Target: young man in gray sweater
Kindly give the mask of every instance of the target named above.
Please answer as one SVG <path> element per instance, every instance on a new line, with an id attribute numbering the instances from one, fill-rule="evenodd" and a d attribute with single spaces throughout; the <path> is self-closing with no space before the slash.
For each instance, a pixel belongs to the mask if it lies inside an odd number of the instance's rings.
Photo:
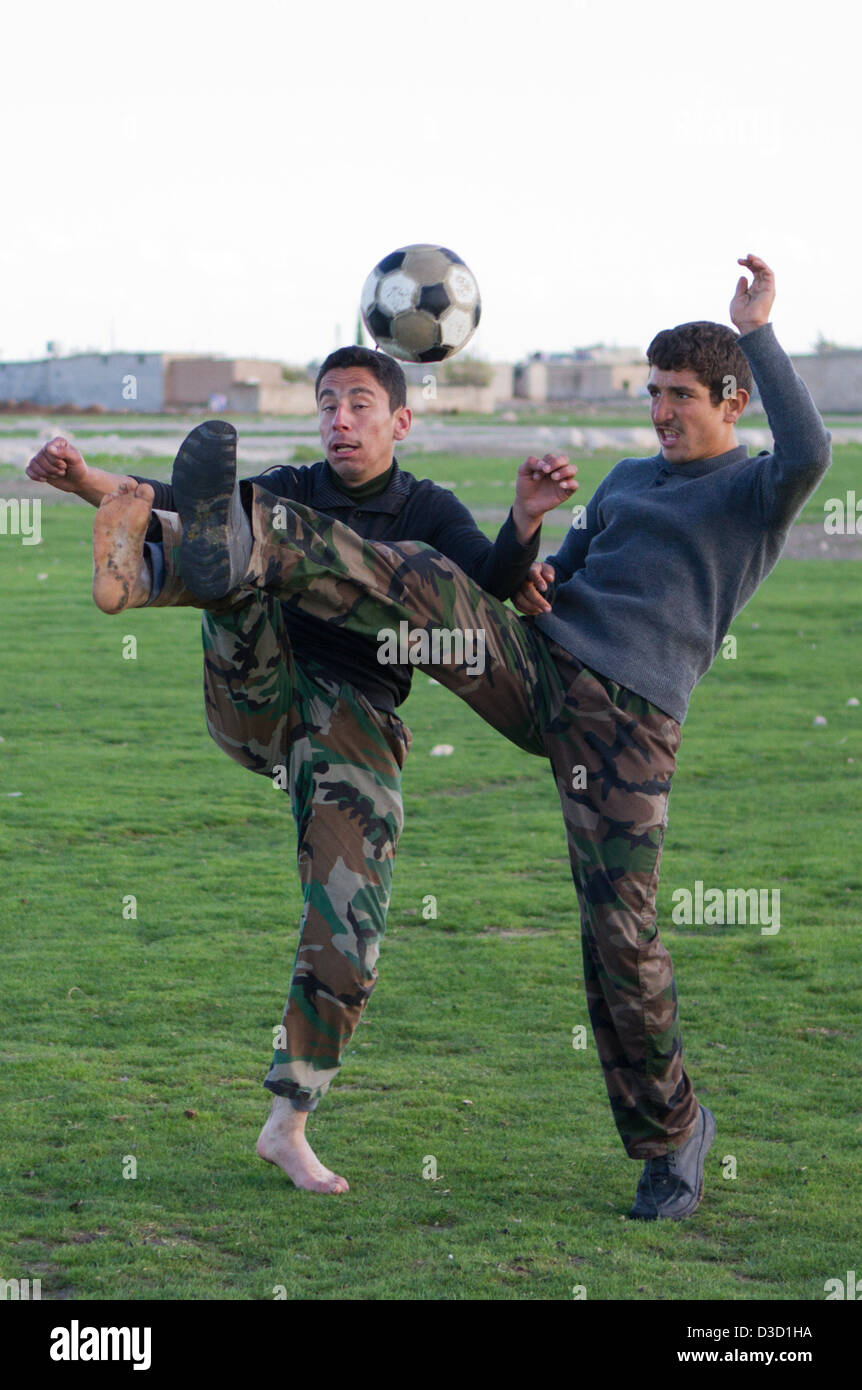
<path id="1" fill-rule="evenodd" d="M 603 481 L 586 508 L 586 526 L 572 527 L 563 545 L 521 590 L 519 619 L 435 550 L 417 543 L 372 544 L 298 503 L 286 506 L 255 484 L 247 517 L 232 486 L 214 467 L 212 488 L 190 483 L 179 503 L 183 532 L 180 571 L 203 603 L 215 603 L 245 584 L 293 598 L 304 611 L 371 639 L 406 623 L 417 663 L 433 674 L 515 744 L 549 759 L 561 800 L 580 912 L 588 1007 L 614 1118 L 628 1157 L 645 1162 L 630 1216 L 645 1219 L 688 1217 L 700 1202 L 705 1157 L 714 1139 L 715 1119 L 698 1101 L 685 1071 L 672 964 L 656 928 L 655 900 L 671 779 L 691 690 L 713 662 L 728 626 L 778 560 L 794 518 L 830 464 L 830 437 L 768 323 L 775 292 L 773 274 L 758 256 L 741 260 L 754 279 L 739 278 L 729 312 L 740 336 L 718 324 L 694 323 L 660 333 L 649 348 L 651 411 L 661 450 L 652 458 L 622 460 Z M 434 659 L 415 637 L 441 630 L 482 633 L 486 662 L 480 674 L 455 659 Z M 109 568 L 123 552 L 121 499 L 106 499 L 97 521 L 96 588 L 116 583 Z M 753 369 L 774 438 L 774 451 L 752 458 L 733 430 L 750 397 Z"/>

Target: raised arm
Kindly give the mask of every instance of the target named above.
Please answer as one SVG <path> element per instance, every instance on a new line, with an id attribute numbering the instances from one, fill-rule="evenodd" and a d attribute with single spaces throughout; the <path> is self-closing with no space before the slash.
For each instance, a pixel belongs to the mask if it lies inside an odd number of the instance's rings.
<path id="1" fill-rule="evenodd" d="M 759 482 L 761 508 L 765 524 L 777 528 L 788 527 L 831 463 L 830 437 L 807 389 L 775 337 L 769 316 L 775 296 L 774 274 L 761 258 L 750 254 L 738 262 L 754 274 L 751 284 L 741 275 L 730 308 L 730 318 L 741 334 L 738 345 L 750 364 L 773 437 L 775 450 L 761 471 Z"/>

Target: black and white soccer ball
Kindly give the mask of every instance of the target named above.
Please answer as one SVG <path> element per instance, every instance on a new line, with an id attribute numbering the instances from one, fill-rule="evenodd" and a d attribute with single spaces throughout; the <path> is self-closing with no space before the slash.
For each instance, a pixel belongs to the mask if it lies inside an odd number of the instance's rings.
<path id="1" fill-rule="evenodd" d="M 480 319 L 481 301 L 476 279 L 461 258 L 445 247 L 428 244 L 413 244 L 390 253 L 373 268 L 364 285 L 361 298 L 361 314 L 368 331 L 380 350 L 402 360 L 424 363 L 442 361 L 462 349 L 473 335 Z"/>

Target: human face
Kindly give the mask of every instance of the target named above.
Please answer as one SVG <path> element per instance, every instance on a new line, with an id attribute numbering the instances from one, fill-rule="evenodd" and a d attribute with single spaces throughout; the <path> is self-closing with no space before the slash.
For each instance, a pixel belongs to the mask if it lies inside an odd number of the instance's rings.
<path id="1" fill-rule="evenodd" d="M 385 472 L 392 463 L 394 443 L 404 438 L 409 431 L 412 419 L 410 410 L 404 407 L 392 413 L 387 392 L 368 369 L 361 367 L 331 369 L 322 379 L 318 394 L 319 429 L 327 460 L 342 481 L 351 486 L 358 486 Z"/>
<path id="2" fill-rule="evenodd" d="M 716 457 L 736 447 L 734 423 L 740 412 L 740 404 L 737 398 L 721 401 L 717 406 L 711 402 L 709 388 L 700 381 L 692 370 L 666 371 L 653 366 L 648 379 L 647 388 L 651 397 L 651 418 L 660 442 L 662 455 L 667 462 L 679 464 Z"/>

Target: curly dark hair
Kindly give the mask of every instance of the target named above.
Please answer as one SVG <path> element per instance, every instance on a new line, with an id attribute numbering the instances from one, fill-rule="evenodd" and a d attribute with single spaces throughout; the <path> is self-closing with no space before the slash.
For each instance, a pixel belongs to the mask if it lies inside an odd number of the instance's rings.
<path id="1" fill-rule="evenodd" d="M 702 384 L 709 388 L 711 404 L 718 405 L 728 395 L 736 395 L 736 387 L 744 389 L 750 396 L 754 387 L 750 366 L 738 345 L 738 335 L 729 327 L 709 321 L 694 321 L 661 331 L 654 337 L 647 350 L 647 359 L 650 365 L 668 371 L 691 370 Z M 725 385 L 728 376 L 735 380 L 734 389 L 726 394 Z"/>
<path id="2" fill-rule="evenodd" d="M 340 348 L 329 354 L 320 367 L 315 382 L 315 399 L 318 400 L 321 379 L 330 371 L 341 368 L 360 367 L 369 370 L 381 386 L 387 391 L 392 414 L 406 405 L 406 380 L 404 372 L 396 360 L 381 352 L 357 345 Z"/>

